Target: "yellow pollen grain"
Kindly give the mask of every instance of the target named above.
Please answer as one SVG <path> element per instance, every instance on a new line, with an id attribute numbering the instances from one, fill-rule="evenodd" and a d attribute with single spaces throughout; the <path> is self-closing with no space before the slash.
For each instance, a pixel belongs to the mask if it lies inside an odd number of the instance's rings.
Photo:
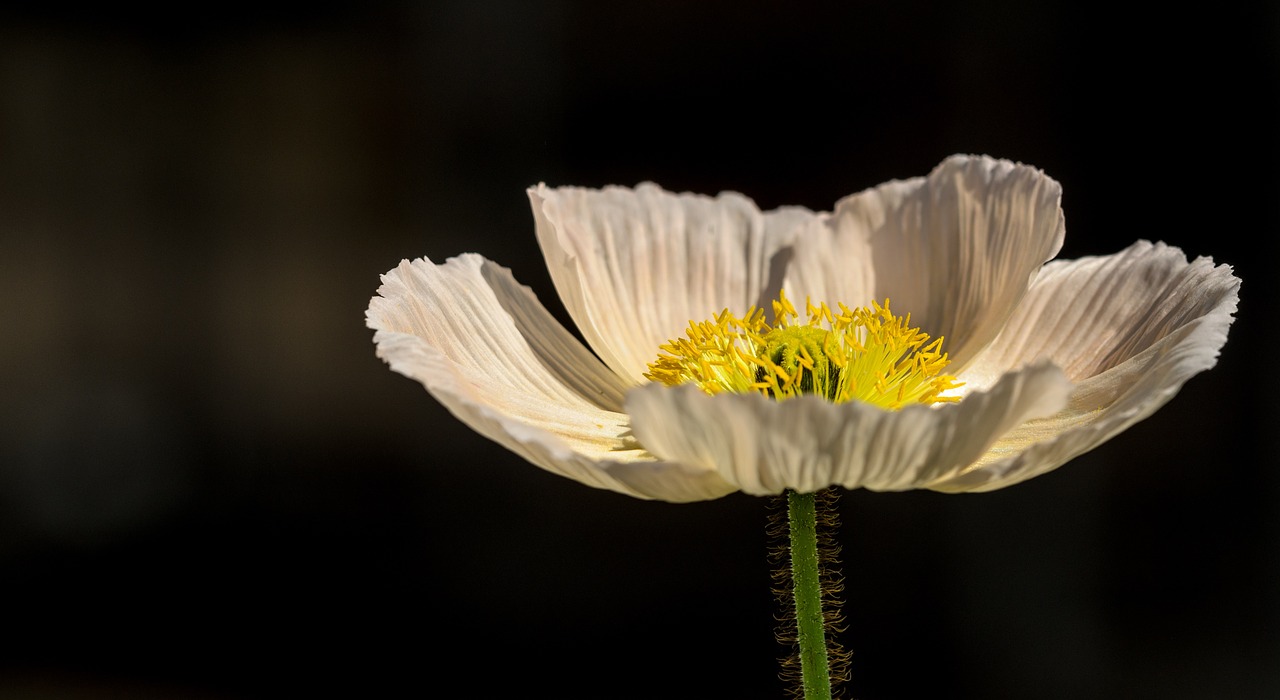
<path id="1" fill-rule="evenodd" d="M 915 402 L 928 404 L 959 399 L 941 394 L 960 385 L 953 377 L 941 373 L 949 362 L 940 338 L 934 339 L 910 325 L 910 315 L 898 316 L 891 311 L 889 300 L 853 309 L 838 301 L 834 309 L 826 303 L 806 300 L 804 322 L 791 301 L 782 292 L 771 305 L 776 323 L 765 322 L 764 310 L 753 306 L 741 318 L 724 309 L 708 321 L 691 321 L 684 337 L 661 344 L 658 358 L 649 365 L 645 378 L 668 385 L 693 383 L 709 394 L 755 392 L 779 401 L 810 393 L 837 403 L 860 400 L 892 411 Z"/>

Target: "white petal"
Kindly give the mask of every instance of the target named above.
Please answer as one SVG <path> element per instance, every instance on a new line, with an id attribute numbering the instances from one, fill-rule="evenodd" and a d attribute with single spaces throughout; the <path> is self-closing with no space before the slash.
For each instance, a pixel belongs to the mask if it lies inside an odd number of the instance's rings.
<path id="1" fill-rule="evenodd" d="M 784 250 L 795 228 L 814 215 L 795 207 L 762 215 L 751 200 L 731 192 L 713 198 L 687 194 L 675 195 L 646 182 L 635 189 L 612 187 L 599 190 L 539 186 L 528 191 L 536 223 L 536 229 L 552 278 L 565 305 L 587 341 L 608 366 L 635 384 L 643 383 L 648 364 L 656 359 L 660 345 L 683 334 L 691 320 L 705 320 L 727 307 L 739 315 L 753 305 L 770 302 L 780 286 L 786 255 Z"/>
<path id="2" fill-rule="evenodd" d="M 984 491 L 1004 487 L 1046 472 L 1095 447 L 1148 416 L 1171 399 L 1189 378 L 1215 365 L 1238 302 L 1239 281 L 1228 268 L 1201 257 L 1190 264 L 1178 249 L 1142 241 L 1116 255 L 1053 263 L 1047 267 L 1003 333 L 973 365 L 973 374 L 987 376 L 1019 363 L 1049 359 L 1062 365 L 1077 383 L 1067 410 L 1047 419 L 1031 422 L 1007 434 L 988 454 L 956 478 L 930 487 L 946 491 Z"/>
<path id="3" fill-rule="evenodd" d="M 857 306 L 889 298 L 896 313 L 910 313 L 912 323 L 934 337 L 943 336 L 954 367 L 961 367 L 995 337 L 1042 264 L 1053 257 L 1061 246 L 1064 233 L 1059 184 L 1035 168 L 987 157 L 953 156 L 938 166 L 928 177 L 890 182 L 840 200 L 824 227 L 809 227 L 795 242 L 795 256 L 787 281 L 787 291 L 797 300 L 807 297 Z"/>
<path id="4" fill-rule="evenodd" d="M 843 208 L 834 216 L 825 213 L 817 215 L 799 230 L 793 244 L 793 252 L 784 283 L 784 289 L 794 302 L 825 302 L 834 307 L 840 302 L 853 307 L 868 305 L 871 301 L 883 302 L 883 297 L 877 297 L 871 241 L 872 231 L 883 224 L 884 212 L 876 208 L 881 202 L 880 190 L 896 187 L 899 183 L 889 183 L 842 200 Z M 845 203 L 857 201 L 859 206 L 849 206 Z M 923 183 L 923 177 L 915 180 Z"/>
<path id="5" fill-rule="evenodd" d="M 1225 266 L 1216 267 L 1205 257 L 1189 263 L 1180 249 L 1140 240 L 1118 254 L 1048 263 L 997 339 L 962 374 L 970 384 L 1030 362 L 1047 359 L 1062 367 L 1073 381 L 1081 382 L 1117 365 L 1189 321 L 1211 313 L 1230 297 L 1233 301 L 1239 282 Z"/>
<path id="6" fill-rule="evenodd" d="M 722 479 L 753 495 L 777 494 L 788 488 L 808 493 L 831 485 L 878 490 L 901 490 L 915 488 L 953 474 L 980 456 L 1002 433 L 1032 418 L 1053 414 L 1065 405 L 1071 385 L 1058 369 L 1046 363 L 1007 375 L 988 392 L 975 393 L 956 404 L 933 407 L 919 405 L 892 412 L 857 402 L 834 404 L 811 395 L 779 402 L 757 395 L 708 395 L 693 386 L 665 387 L 653 384 L 630 391 L 625 399 L 634 434 L 648 451 L 664 459 L 718 470 Z"/>
<path id="7" fill-rule="evenodd" d="M 727 482 L 715 471 L 704 466 L 695 466 L 669 461 L 608 462 L 602 466 L 608 473 L 634 491 L 648 498 L 674 503 L 682 503 L 716 499 L 738 490 L 736 486 Z"/>
<path id="8" fill-rule="evenodd" d="M 550 316 L 527 288 L 518 284 L 507 270 L 476 255 L 463 255 L 438 266 L 427 260 L 407 261 L 383 276 L 383 284 L 367 309 L 367 324 L 376 331 L 377 353 L 397 371 L 422 383 L 450 412 L 477 431 L 545 469 L 589 485 L 640 497 L 653 497 L 611 476 L 606 468 L 618 462 L 635 461 L 653 462 L 653 457 L 638 448 L 628 434 L 627 416 L 620 413 L 624 384 Z M 696 485 L 682 488 L 696 492 Z"/>

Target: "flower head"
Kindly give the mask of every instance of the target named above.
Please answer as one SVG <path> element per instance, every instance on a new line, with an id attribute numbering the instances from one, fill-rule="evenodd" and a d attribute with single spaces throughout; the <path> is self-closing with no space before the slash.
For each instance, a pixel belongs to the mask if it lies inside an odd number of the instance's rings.
<path id="1" fill-rule="evenodd" d="M 1240 283 L 1228 267 L 1141 240 L 1115 255 L 1053 261 L 1065 235 L 1058 183 L 1034 168 L 986 157 L 954 156 L 925 177 L 891 182 L 844 198 L 827 214 L 791 207 L 761 213 L 750 200 L 731 192 L 712 197 L 669 193 L 647 182 L 634 189 L 529 188 L 537 235 L 557 290 L 591 350 L 564 329 L 508 270 L 472 253 L 440 263 L 407 260 L 386 275 L 366 314 L 380 358 L 423 385 L 463 422 L 543 468 L 578 481 L 642 498 L 685 502 L 719 497 L 736 490 L 758 495 L 840 486 L 884 490 L 984 491 L 1007 486 L 1054 469 L 1156 411 L 1192 376 L 1213 366 L 1233 318 Z M 803 316 L 790 300 L 807 300 Z"/>

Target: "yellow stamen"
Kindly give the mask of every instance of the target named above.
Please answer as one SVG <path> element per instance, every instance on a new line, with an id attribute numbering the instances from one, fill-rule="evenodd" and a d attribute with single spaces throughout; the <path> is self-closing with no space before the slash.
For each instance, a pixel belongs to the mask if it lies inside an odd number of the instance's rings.
<path id="1" fill-rule="evenodd" d="M 894 316 L 889 307 L 889 300 L 854 309 L 837 302 L 838 312 L 825 303 L 805 302 L 806 322 L 801 322 L 796 308 L 782 292 L 772 306 L 776 322 L 772 326 L 764 320 L 764 310 L 752 306 L 741 318 L 724 309 L 712 321 L 690 322 L 685 338 L 674 339 L 662 345 L 658 359 L 649 365 L 648 379 L 668 385 L 694 383 L 709 394 L 754 392 L 780 400 L 811 393 L 837 403 L 856 400 L 893 410 L 912 403 L 933 403 L 959 400 L 941 394 L 960 385 L 952 376 L 940 374 L 949 362 L 940 338 L 934 339 L 910 325 L 910 316 Z"/>

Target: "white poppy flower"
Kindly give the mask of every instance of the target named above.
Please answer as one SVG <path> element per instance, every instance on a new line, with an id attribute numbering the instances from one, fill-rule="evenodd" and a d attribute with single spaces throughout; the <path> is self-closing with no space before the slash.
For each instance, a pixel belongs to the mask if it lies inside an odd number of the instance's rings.
<path id="1" fill-rule="evenodd" d="M 366 314 L 379 354 L 394 370 L 418 381 L 465 424 L 550 472 L 632 496 L 678 502 L 712 499 L 739 490 L 756 495 L 815 491 L 832 485 L 880 490 L 986 491 L 1010 485 L 1054 469 L 1155 412 L 1192 376 L 1213 366 L 1234 316 L 1240 282 L 1229 268 L 1202 257 L 1189 262 L 1178 248 L 1141 241 L 1114 255 L 1052 262 L 1065 235 L 1059 184 L 1035 168 L 987 157 L 953 156 L 925 177 L 887 183 L 845 198 L 828 214 L 791 206 L 763 213 L 744 196 L 673 194 L 647 183 L 633 189 L 529 188 L 536 232 L 558 293 L 591 350 L 574 338 L 507 269 L 471 253 L 444 262 L 405 261 L 386 275 Z M 954 383 L 941 387 L 946 402 L 889 408 L 855 399 L 839 402 L 814 394 L 775 401 L 768 391 L 720 390 L 696 381 L 674 387 L 646 379 L 667 344 L 684 336 L 692 323 L 769 307 L 783 289 L 791 299 L 859 308 L 887 299 L 927 335 L 944 339 Z"/>

